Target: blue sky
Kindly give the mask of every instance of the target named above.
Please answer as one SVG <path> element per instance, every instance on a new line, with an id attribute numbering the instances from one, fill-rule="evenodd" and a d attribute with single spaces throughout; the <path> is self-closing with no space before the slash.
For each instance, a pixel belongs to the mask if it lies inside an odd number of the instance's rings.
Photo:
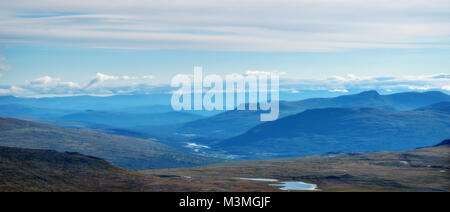
<path id="1" fill-rule="evenodd" d="M 387 76 L 424 75 L 448 72 L 450 65 L 450 51 L 440 49 L 406 49 L 357 50 L 341 52 L 280 52 L 233 52 L 211 51 L 175 50 L 129 50 L 97 49 L 66 47 L 33 46 L 13 45 L 3 49 L 3 54 L 10 66 L 14 67 L 14 71 L 4 73 L 4 78 L 0 79 L 3 85 L 10 83 L 17 84 L 46 75 L 81 83 L 88 81 L 98 72 L 110 75 L 122 75 L 139 76 L 154 75 L 158 82 L 168 83 L 173 76 L 179 73 L 192 74 L 193 66 L 203 66 L 206 74 L 238 73 L 243 73 L 249 70 L 257 70 L 270 71 L 277 70 L 285 72 L 294 78 L 325 78 L 329 76 L 352 74 L 364 76 Z"/>
<path id="2" fill-rule="evenodd" d="M 55 1 L 51 0 L 19 1 L 0 0 L 0 95 L 38 96 L 42 94 L 57 95 L 112 93 L 111 87 L 127 87 L 127 93 L 136 91 L 133 87 L 153 87 L 168 85 L 173 76 L 181 73 L 192 74 L 193 66 L 203 66 L 205 74 L 216 74 L 245 73 L 250 70 L 270 72 L 275 70 L 285 73 L 282 77 L 286 87 L 298 90 L 315 89 L 342 91 L 357 88 L 371 88 L 389 90 L 450 90 L 450 2 L 441 0 L 428 0 L 398 1 L 372 0 L 366 1 L 342 0 L 256 1 L 252 0 L 236 1 L 173 1 L 169 4 L 165 1 L 86 1 Z M 83 90 L 84 86 L 93 81 L 97 82 L 98 90 Z"/>

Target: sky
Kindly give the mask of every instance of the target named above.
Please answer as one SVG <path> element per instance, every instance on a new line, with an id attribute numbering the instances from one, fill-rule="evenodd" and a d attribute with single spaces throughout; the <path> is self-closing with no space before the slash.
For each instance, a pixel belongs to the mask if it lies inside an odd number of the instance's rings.
<path id="1" fill-rule="evenodd" d="M 171 78 L 177 74 L 192 74 L 194 66 L 203 66 L 204 74 L 261 73 L 277 71 L 282 74 L 280 83 L 283 89 L 294 92 L 305 90 L 324 90 L 343 93 L 353 90 L 375 89 L 386 91 L 424 91 L 433 90 L 450 91 L 450 2 L 446 0 L 299 0 L 295 1 L 281 0 L 274 1 L 264 0 L 217 1 L 211 0 L 138 1 L 98 0 L 94 1 L 78 0 L 60 1 L 56 0 L 12 1 L 0 0 L 0 87 L 0 95 L 30 96 L 59 95 L 92 95 L 154 92 L 170 84 Z"/>

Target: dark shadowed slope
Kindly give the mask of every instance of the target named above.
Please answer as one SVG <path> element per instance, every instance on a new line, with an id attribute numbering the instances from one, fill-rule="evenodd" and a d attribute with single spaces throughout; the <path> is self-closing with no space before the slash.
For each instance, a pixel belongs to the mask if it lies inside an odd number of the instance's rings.
<path id="1" fill-rule="evenodd" d="M 450 137 L 450 111 L 390 111 L 366 108 L 360 109 L 335 108 L 308 110 L 304 112 L 260 125 L 237 137 L 221 141 L 215 148 L 227 150 L 233 154 L 241 155 L 245 158 L 264 158 L 300 156 L 336 152 L 375 151 L 397 151 L 432 145 L 437 141 Z"/>
<path id="2" fill-rule="evenodd" d="M 445 146 L 450 147 L 450 139 L 446 139 L 448 140 L 445 140 L 440 143 L 434 146 L 436 147 Z M 449 159 L 450 161 L 450 158 Z"/>
<path id="3" fill-rule="evenodd" d="M 333 107 L 348 108 L 375 108 L 389 110 L 410 110 L 436 103 L 446 101 L 450 101 L 450 96 L 441 92 L 427 92 L 421 93 L 415 92 L 401 93 L 389 95 L 381 95 L 374 91 L 369 91 L 358 94 L 341 96 L 333 98 L 315 98 L 292 102 L 280 102 L 280 118 L 299 113 L 309 109 Z M 235 110 L 226 112 L 215 116 L 202 119 L 187 123 L 175 130 L 179 133 L 192 134 L 201 137 L 226 138 L 239 135 L 260 124 L 260 111 L 239 111 Z"/>
<path id="4" fill-rule="evenodd" d="M 152 176 L 146 176 L 142 174 L 112 165 L 101 159 L 76 153 L 65 153 L 48 150 L 22 149 L 20 148 L 0 147 L 0 192 L 11 191 L 178 191 L 182 190 L 189 191 L 195 190 L 187 183 L 182 184 L 174 182 L 169 182 L 165 179 Z"/>
<path id="5" fill-rule="evenodd" d="M 99 157 L 119 166 L 134 169 L 149 169 L 179 167 L 190 167 L 210 164 L 219 162 L 219 160 L 180 152 L 164 145 L 153 141 L 120 136 L 110 135 L 87 131 L 75 130 L 59 128 L 48 125 L 32 122 L 9 118 L 0 118 L 0 146 L 4 146 L 39 149 L 47 149 L 61 151 L 79 152 L 83 154 Z"/>

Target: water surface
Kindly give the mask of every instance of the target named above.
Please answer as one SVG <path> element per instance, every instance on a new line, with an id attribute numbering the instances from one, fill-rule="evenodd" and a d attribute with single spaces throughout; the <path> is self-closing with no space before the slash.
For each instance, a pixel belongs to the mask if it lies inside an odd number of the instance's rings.
<path id="1" fill-rule="evenodd" d="M 270 186 L 275 186 L 280 187 L 280 190 L 317 190 L 317 185 L 315 184 L 311 184 L 298 181 L 285 181 L 287 182 L 282 182 L 278 184 L 270 184 Z"/>
<path id="2" fill-rule="evenodd" d="M 240 178 L 238 179 L 245 180 L 255 181 L 266 182 L 277 182 L 279 181 L 275 179 L 261 178 Z"/>

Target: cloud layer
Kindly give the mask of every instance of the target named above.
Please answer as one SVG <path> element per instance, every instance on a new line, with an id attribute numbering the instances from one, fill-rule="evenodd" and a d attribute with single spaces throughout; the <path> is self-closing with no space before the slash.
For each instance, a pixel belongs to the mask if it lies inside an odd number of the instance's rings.
<path id="1" fill-rule="evenodd" d="M 156 76 L 116 76 L 98 73 L 88 82 L 81 84 L 67 81 L 63 81 L 59 78 L 46 76 L 27 81 L 21 85 L 16 85 L 0 86 L 0 96 L 9 95 L 31 97 L 54 96 L 89 95 L 107 95 L 130 94 L 169 93 L 179 88 L 171 88 L 168 84 L 154 84 Z M 297 79 L 291 78 L 286 75 L 280 75 L 280 91 L 296 94 L 305 91 L 325 91 L 333 93 L 347 93 L 352 91 L 375 90 L 386 92 L 419 91 L 428 91 L 433 90 L 450 91 L 450 74 L 443 73 L 431 75 L 395 77 L 391 76 L 378 77 L 372 76 L 359 76 L 351 74 L 344 76 L 332 76 L 322 79 Z M 271 72 L 267 71 L 254 71 L 247 71 L 246 74 L 263 75 Z"/>
<path id="2" fill-rule="evenodd" d="M 106 95 L 129 94 L 143 94 L 152 92 L 158 87 L 153 79 L 157 77 L 150 78 L 147 76 L 137 77 L 124 75 L 122 76 L 116 76 L 98 73 L 88 82 L 83 84 L 67 81 L 62 81 L 60 78 L 48 76 L 41 77 L 31 80 L 27 80 L 23 85 L 14 85 L 0 86 L 0 96 L 11 95 L 15 96 L 30 97 L 57 96 L 88 95 Z"/>
<path id="3" fill-rule="evenodd" d="M 252 0 L 210 1 L 196 0 L 190 1 L 178 0 L 172 1 L 152 0 L 136 1 L 107 0 L 88 1 L 70 0 L 64 1 L 52 0 L 16 1 L 0 0 L 0 43 L 29 43 L 73 45 L 98 48 L 151 49 L 182 49 L 248 51 L 336 51 L 365 48 L 449 48 L 450 23 L 448 17 L 450 13 L 450 2 L 446 0 L 304 0 L 288 1 Z"/>
<path id="4" fill-rule="evenodd" d="M 350 90 L 381 90 L 390 92 L 391 91 L 417 91 L 440 90 L 448 91 L 450 83 L 450 74 L 443 73 L 438 74 L 415 76 L 400 76 L 402 77 L 394 76 L 358 76 L 353 74 L 349 74 L 345 76 L 331 76 L 326 79 L 318 80 L 308 80 L 282 79 L 281 83 L 285 86 L 291 87 L 292 89 L 303 90 L 327 90 L 331 92 L 342 92 L 346 93 Z"/>

